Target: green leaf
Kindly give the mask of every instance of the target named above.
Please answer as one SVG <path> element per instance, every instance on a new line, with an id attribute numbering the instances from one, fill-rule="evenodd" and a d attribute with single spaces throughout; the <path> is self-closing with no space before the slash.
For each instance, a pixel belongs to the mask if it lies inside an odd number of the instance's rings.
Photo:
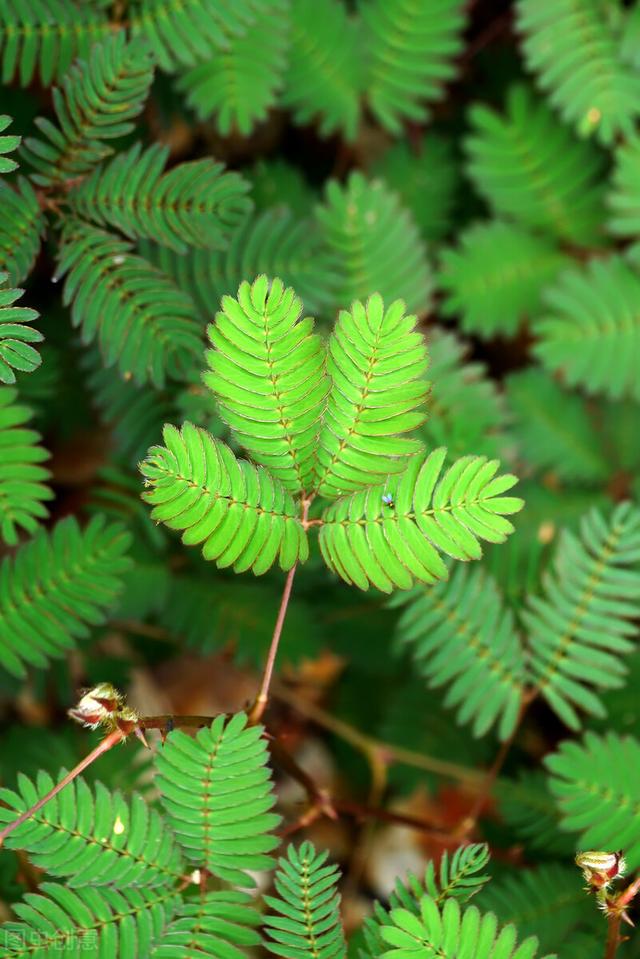
<path id="1" fill-rule="evenodd" d="M 76 641 L 90 635 L 91 628 L 104 622 L 108 610 L 122 588 L 122 573 L 130 566 L 125 554 L 131 540 L 121 525 L 105 525 L 104 518 L 97 516 L 82 531 L 73 517 L 58 521 L 51 533 L 43 530 L 19 549 L 13 558 L 5 557 L 0 568 L 0 665 L 13 674 L 22 677 L 26 672 L 24 662 L 42 669 L 53 658 L 60 658 L 76 646 Z"/>
<path id="2" fill-rule="evenodd" d="M 201 899 L 182 902 L 176 917 L 168 926 L 150 955 L 150 959 L 221 959 L 245 959 L 247 948 L 261 945 L 261 937 L 255 929 L 261 922 L 261 917 L 251 897 L 245 893 L 229 890 L 215 892 L 208 892 Z"/>
<path id="3" fill-rule="evenodd" d="M 431 688 L 449 686 L 444 706 L 457 708 L 459 723 L 472 723 L 473 736 L 482 736 L 496 723 L 499 738 L 504 741 L 513 733 L 519 718 L 526 682 L 525 659 L 523 645 L 515 627 L 513 614 L 506 606 L 495 581 L 480 568 L 472 569 L 462 566 L 455 568 L 448 582 L 421 588 L 410 594 L 397 625 L 397 638 L 402 645 L 410 648 L 416 671 L 423 676 Z"/>
<path id="4" fill-rule="evenodd" d="M 547 777 L 541 769 L 522 769 L 516 779 L 501 777 L 496 782 L 494 791 L 498 801 L 500 817 L 523 843 L 542 855 L 569 860 L 575 855 L 575 845 L 573 837 L 569 837 L 559 828 L 559 814 L 553 798 L 548 788 Z"/>
<path id="5" fill-rule="evenodd" d="M 181 432 L 171 425 L 164 428 L 165 447 L 153 447 L 140 467 L 147 489 L 142 495 L 144 500 L 153 506 L 151 517 L 174 529 L 183 530 L 182 542 L 190 545 L 203 544 L 202 555 L 222 568 L 232 566 L 236 572 L 252 570 L 256 576 L 265 573 L 277 559 L 282 569 L 288 570 L 298 562 L 305 562 L 308 556 L 308 541 L 296 507 L 289 493 L 264 469 L 236 459 L 230 448 L 203 430 L 185 422 Z"/>
<path id="6" fill-rule="evenodd" d="M 348 583 L 367 589 L 370 584 L 387 593 L 395 587 L 408 590 L 415 581 L 429 583 L 448 578 L 448 570 L 441 556 L 441 551 L 459 560 L 479 559 L 482 553 L 479 540 L 502 543 L 514 528 L 503 516 L 519 511 L 523 504 L 521 499 L 502 495 L 518 481 L 510 474 L 495 477 L 499 463 L 482 457 L 462 457 L 443 472 L 446 449 L 437 449 L 427 457 L 414 457 L 401 477 L 391 477 L 386 485 L 374 486 L 338 500 L 325 510 L 320 529 L 320 545 L 326 564 Z"/>
<path id="7" fill-rule="evenodd" d="M 441 309 L 446 316 L 459 318 L 463 330 L 487 339 L 496 335 L 514 336 L 522 322 L 538 310 L 544 288 L 567 263 L 567 259 L 550 240 L 532 234 L 516 225 L 496 221 L 476 224 L 460 234 L 458 247 L 444 250 L 441 255 L 438 284 L 445 294 Z"/>
<path id="8" fill-rule="evenodd" d="M 51 472 L 40 464 L 49 458 L 49 453 L 39 444 L 40 434 L 26 426 L 31 416 L 31 410 L 17 402 L 18 395 L 14 388 L 0 387 L 0 539 L 12 547 L 18 543 L 20 528 L 31 534 L 36 531 L 39 521 L 47 517 L 48 512 L 42 503 L 53 498 L 53 494 L 46 484 Z"/>
<path id="9" fill-rule="evenodd" d="M 349 142 L 356 138 L 360 114 L 359 94 L 362 84 L 359 42 L 359 24 L 347 14 L 344 5 L 337 0 L 291 0 L 291 42 L 288 67 L 282 99 L 283 105 L 291 109 L 296 123 L 304 125 L 319 117 L 318 130 L 322 137 L 341 132 Z"/>
<path id="10" fill-rule="evenodd" d="M 246 280 L 239 288 L 237 298 L 223 297 L 220 310 L 207 330 L 213 348 L 206 355 L 209 371 L 202 378 L 217 398 L 221 415 L 237 440 L 251 455 L 254 461 L 267 467 L 286 489 L 294 493 L 310 490 L 313 485 L 315 461 L 322 416 L 330 383 L 325 373 L 325 350 L 318 336 L 312 333 L 313 322 L 309 317 L 302 318 L 302 304 L 292 288 L 286 288 L 280 279 L 269 280 L 263 274 L 250 285 Z"/>
<path id="11" fill-rule="evenodd" d="M 622 256 L 615 255 L 605 259 L 597 259 L 562 274 L 555 285 L 547 290 L 544 298 L 545 306 L 532 325 L 537 340 L 533 349 L 535 355 L 545 367 L 553 371 L 562 371 L 566 384 L 583 386 L 589 393 L 606 395 L 615 400 L 625 396 L 640 400 L 640 325 L 637 320 L 640 303 L 640 277 L 625 261 Z"/>
<path id="12" fill-rule="evenodd" d="M 21 143 L 22 137 L 13 135 L 0 136 L 0 173 L 7 173 L 15 170 L 18 166 L 17 162 L 3 155 L 15 151 Z M 6 115 L 0 115 L 0 132 L 4 131 L 12 123 L 12 118 Z"/>
<path id="13" fill-rule="evenodd" d="M 426 105 L 442 98 L 445 84 L 456 76 L 455 59 L 463 47 L 463 34 L 467 20 L 465 3 L 461 0 L 441 0 L 436 4 L 426 4 L 421 0 L 360 0 L 359 8 L 364 26 L 363 42 L 367 51 L 365 87 L 372 112 L 381 124 L 394 135 L 402 134 L 404 121 L 423 123 L 430 116 Z"/>
<path id="14" fill-rule="evenodd" d="M 549 102 L 558 109 L 564 120 L 575 127 L 580 136 L 594 136 L 608 146 L 618 138 L 632 134 L 640 111 L 640 76 L 623 62 L 615 33 L 610 24 L 606 4 L 595 3 L 591 0 L 516 0 L 517 29 L 523 34 L 522 48 L 526 65 L 537 77 L 539 86 L 548 96 Z"/>
<path id="15" fill-rule="evenodd" d="M 286 959 L 312 959 L 346 959 L 346 947 L 340 914 L 340 897 L 337 891 L 339 872 L 335 865 L 325 865 L 328 853 L 317 853 L 310 842 L 303 842 L 299 848 L 289 845 L 286 858 L 281 858 L 274 880 L 277 896 L 266 896 L 265 901 L 272 911 L 264 920 L 270 939 L 265 943 L 269 951 Z"/>
<path id="16" fill-rule="evenodd" d="M 425 378 L 428 362 L 427 350 L 421 333 L 415 329 L 417 317 L 405 314 L 405 304 L 398 299 L 385 310 L 381 295 L 374 293 L 365 304 L 354 302 L 350 311 L 341 311 L 328 343 L 327 371 L 332 382 L 323 428 L 319 438 L 316 487 L 322 495 L 330 498 L 381 482 L 386 475 L 402 471 L 410 457 L 422 451 L 420 442 L 402 436 L 413 431 L 425 420 L 424 406 L 429 387 Z"/>
<path id="17" fill-rule="evenodd" d="M 149 808 L 143 796 L 136 792 L 125 799 L 119 791 L 111 792 L 98 782 L 93 790 L 79 777 L 10 834 L 4 844 L 7 848 L 24 850 L 34 865 L 53 876 L 64 877 L 67 888 L 111 886 L 115 888 L 165 885 L 178 882 L 182 879 L 181 859 L 163 820 L 155 810 Z M 35 783 L 20 774 L 17 792 L 6 789 L 0 790 L 0 822 L 7 823 L 26 810 L 53 788 L 54 782 L 48 774 L 40 772 Z"/>
<path id="18" fill-rule="evenodd" d="M 0 271 L 6 271 L 12 283 L 22 283 L 30 273 L 40 250 L 41 239 L 45 231 L 46 222 L 35 192 L 29 182 L 21 176 L 15 189 L 0 180 L 0 205 L 3 215 L 0 221 Z"/>
<path id="19" fill-rule="evenodd" d="M 333 179 L 327 184 L 325 204 L 317 209 L 316 216 L 323 237 L 326 250 L 324 267 L 334 274 L 334 301 L 336 308 L 367 297 L 375 290 L 386 300 L 404 299 L 410 311 L 426 312 L 430 301 L 432 280 L 424 243 L 409 211 L 401 203 L 397 195 L 388 189 L 381 180 L 368 181 L 359 171 L 352 173 L 344 186 Z"/>
<path id="20" fill-rule="evenodd" d="M 47 119 L 39 118 L 35 121 L 44 139 L 28 138 L 24 141 L 23 153 L 36 172 L 32 176 L 33 181 L 42 186 L 54 186 L 86 174 L 101 160 L 114 151 L 102 141 L 123 136 L 135 128 L 133 121 L 141 112 L 153 78 L 152 62 L 146 47 L 134 42 L 127 44 L 123 32 L 115 32 L 91 48 L 87 60 L 80 60 L 65 73 L 62 88 L 53 90 L 53 98 L 58 127 Z"/>
<path id="21" fill-rule="evenodd" d="M 627 670 L 620 657 L 634 649 L 635 627 L 631 621 L 640 615 L 640 511 L 627 502 L 618 505 L 607 521 L 595 509 L 582 520 L 579 537 L 565 530 L 557 548 L 552 567 L 543 578 L 543 595 L 530 597 L 522 618 L 529 631 L 532 678 L 549 704 L 565 723 L 573 729 L 579 729 L 581 725 L 578 709 L 599 717 L 604 715 L 604 708 L 595 690 L 621 687 Z"/>
<path id="22" fill-rule="evenodd" d="M 13 384 L 16 380 L 14 369 L 23 372 L 31 372 L 40 366 L 41 358 L 37 350 L 29 344 L 41 342 L 43 338 L 42 334 L 28 325 L 40 315 L 34 310 L 13 304 L 22 296 L 23 290 L 5 288 L 8 274 L 0 272 L 0 383 Z"/>
<path id="23" fill-rule="evenodd" d="M 468 174 L 479 192 L 497 214 L 518 221 L 524 226 L 540 229 L 559 239 L 586 246 L 601 240 L 603 217 L 603 163 L 599 151 L 590 144 L 576 140 L 545 103 L 535 98 L 526 87 L 519 86 L 509 89 L 504 116 L 482 104 L 475 104 L 470 108 L 469 118 L 472 131 L 465 141 Z"/>
<path id="24" fill-rule="evenodd" d="M 189 246 L 223 249 L 229 238 L 244 219 L 250 208 L 250 202 L 245 195 L 249 184 L 236 172 L 225 172 L 222 164 L 206 159 L 179 164 L 167 172 L 162 172 L 170 153 L 168 149 L 157 143 L 144 151 L 139 143 L 117 157 L 98 168 L 77 187 L 70 191 L 69 203 L 76 214 L 101 226 L 115 227 L 131 239 L 148 237 L 183 254 Z"/>
<path id="25" fill-rule="evenodd" d="M 162 804 L 177 840 L 188 858 L 201 868 L 206 867 L 214 876 L 244 888 L 255 884 L 249 872 L 272 867 L 271 852 L 280 842 L 272 833 L 281 818 L 270 811 L 275 803 L 270 771 L 267 765 L 268 750 L 263 728 L 259 726 L 248 727 L 246 716 L 240 712 L 226 722 L 224 716 L 218 716 L 209 727 L 200 730 L 194 739 L 179 731 L 171 732 L 163 749 L 156 759 L 157 773 L 156 784 L 160 791 Z"/>

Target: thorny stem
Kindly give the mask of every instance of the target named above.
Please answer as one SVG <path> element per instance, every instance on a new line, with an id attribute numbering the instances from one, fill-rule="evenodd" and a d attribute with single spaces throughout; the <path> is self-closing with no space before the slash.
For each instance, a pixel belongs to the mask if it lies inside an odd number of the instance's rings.
<path id="1" fill-rule="evenodd" d="M 261 721 L 268 702 L 270 687 L 282 631 L 291 594 L 294 577 L 297 567 L 297 562 L 288 572 L 266 662 L 261 685 L 258 695 L 249 713 L 249 725 L 254 725 Z M 308 527 L 308 514 L 311 498 L 302 500 L 302 510 L 301 521 L 304 528 Z"/>
<path id="2" fill-rule="evenodd" d="M 622 916 L 618 913 L 608 915 L 608 932 L 605 950 L 604 959 L 614 959 L 621 941 L 620 936 L 620 927 Z"/>
<path id="3" fill-rule="evenodd" d="M 107 736 L 58 783 L 43 797 L 16 819 L 5 826 L 0 832 L 0 848 L 9 834 L 30 818 L 79 775 L 98 758 L 126 737 L 126 733 L 120 729 L 116 729 Z"/>

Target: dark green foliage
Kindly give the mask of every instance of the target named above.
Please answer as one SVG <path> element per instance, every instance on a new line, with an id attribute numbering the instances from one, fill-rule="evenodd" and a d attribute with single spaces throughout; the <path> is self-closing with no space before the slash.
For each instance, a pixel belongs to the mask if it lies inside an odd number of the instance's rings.
<path id="1" fill-rule="evenodd" d="M 44 219 L 36 194 L 28 180 L 20 178 L 17 189 L 13 189 L 0 180 L 0 203 L 3 215 L 0 225 L 0 267 L 8 273 L 12 282 L 21 283 L 31 271 L 40 248 L 41 236 L 44 231 Z"/>
<path id="2" fill-rule="evenodd" d="M 47 451 L 39 444 L 40 434 L 26 426 L 32 416 L 30 409 L 20 404 L 15 389 L 0 386 L 0 539 L 10 545 L 16 545 L 18 541 L 18 531 L 22 529 L 29 533 L 35 532 L 39 521 L 48 515 L 43 503 L 51 499 L 53 494 L 45 483 L 51 472 L 40 464 L 49 458 Z"/>
<path id="3" fill-rule="evenodd" d="M 28 325 L 39 316 L 36 311 L 23 306 L 13 305 L 22 296 L 22 290 L 4 288 L 7 281 L 7 274 L 0 273 L 0 382 L 13 385 L 16 381 L 15 371 L 30 373 L 40 365 L 41 359 L 37 349 L 29 344 L 41 342 L 43 338 L 41 332 Z"/>

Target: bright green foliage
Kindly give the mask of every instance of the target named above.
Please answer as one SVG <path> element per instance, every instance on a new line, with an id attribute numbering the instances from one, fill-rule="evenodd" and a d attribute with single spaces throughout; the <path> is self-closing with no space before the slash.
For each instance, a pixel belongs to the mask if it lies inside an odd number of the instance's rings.
<path id="1" fill-rule="evenodd" d="M 336 181 L 328 181 L 325 205 L 318 208 L 317 217 L 327 249 L 327 264 L 337 277 L 336 306 L 343 306 L 355 299 L 364 299 L 376 290 L 388 302 L 401 296 L 412 311 L 426 311 L 430 298 L 431 276 L 423 242 L 409 211 L 402 206 L 397 196 L 380 180 L 368 181 L 360 172 L 353 172 L 344 187 Z"/>
<path id="2" fill-rule="evenodd" d="M 49 470 L 39 464 L 49 458 L 48 452 L 39 444 L 40 434 L 26 426 L 31 417 L 31 410 L 19 403 L 15 389 L 8 387 L 0 387 L 0 540 L 10 545 L 17 545 L 20 529 L 33 534 L 38 526 L 38 522 L 49 515 L 43 503 L 54 495 L 45 484 L 50 475 Z"/>
<path id="3" fill-rule="evenodd" d="M 482 914 L 474 905 L 462 911 L 457 900 L 448 898 L 441 910 L 430 896 L 425 896 L 421 899 L 419 916 L 403 908 L 393 909 L 390 914 L 390 924 L 382 927 L 381 934 L 387 948 L 381 955 L 381 959 L 460 959 L 482 954 L 487 959 L 533 959 L 537 956 L 538 940 L 530 937 L 517 947 L 517 933 L 515 927 L 508 925 L 499 930 L 495 914 L 489 913 Z"/>
<path id="4" fill-rule="evenodd" d="M 568 385 L 580 385 L 590 393 L 604 394 L 612 398 L 629 397 L 640 400 L 640 325 L 637 320 L 640 307 L 640 277 L 625 261 L 621 255 L 604 259 L 595 259 L 585 266 L 565 272 L 546 293 L 544 310 L 534 323 L 533 330 L 538 339 L 533 350 L 544 366 L 552 370 L 561 370 Z"/>
<path id="5" fill-rule="evenodd" d="M 446 446 L 451 457 L 463 455 L 469 451 L 494 457 L 503 444 L 506 409 L 502 396 L 489 378 L 483 364 L 466 360 L 468 346 L 453 333 L 435 327 L 428 330 L 427 335 L 430 362 L 429 371 L 432 382 L 428 399 L 429 417 L 421 428 L 421 434 L 428 448 Z"/>
<path id="6" fill-rule="evenodd" d="M 410 458 L 422 450 L 419 441 L 401 435 L 413 432 L 426 418 L 422 408 L 429 388 L 425 378 L 428 365 L 427 350 L 422 336 L 416 329 L 416 316 L 406 314 L 403 300 L 394 301 L 385 311 L 382 296 L 375 294 L 365 304 L 354 302 L 350 311 L 342 311 L 328 343 L 327 370 L 331 384 L 324 424 L 319 441 L 316 486 L 322 495 L 330 498 L 382 482 L 386 475 L 401 472 Z"/>
<path id="7" fill-rule="evenodd" d="M 57 523 L 51 533 L 40 531 L 32 540 L 21 547 L 13 558 L 5 557 L 0 568 L 0 665 L 18 677 L 25 675 L 24 661 L 42 669 L 50 659 L 62 656 L 90 633 L 90 628 L 103 622 L 122 585 L 122 575 L 130 564 L 125 555 L 131 539 L 122 527 L 116 524 L 105 525 L 104 518 L 95 517 L 82 531 L 74 518 L 70 517 Z"/>
<path id="8" fill-rule="evenodd" d="M 409 589 L 416 581 L 430 584 L 448 577 L 448 569 L 440 555 L 441 551 L 459 560 L 479 559 L 482 553 L 479 539 L 502 543 L 514 528 L 504 516 L 521 510 L 523 500 L 502 495 L 515 484 L 516 478 L 508 474 L 496 477 L 499 462 L 471 456 L 462 457 L 447 469 L 443 469 L 447 450 L 440 448 L 427 457 L 415 456 L 401 477 L 391 477 L 386 485 L 374 486 L 338 500 L 324 511 L 319 541 L 325 561 L 345 581 L 366 590 L 370 583 L 384 592 L 391 592 L 393 588 Z M 384 502 L 387 495 L 392 503 Z"/>
<path id="9" fill-rule="evenodd" d="M 16 75 L 22 87 L 31 84 L 37 72 L 43 85 L 47 86 L 65 76 L 73 60 L 78 56 L 87 58 L 94 43 L 109 35 L 113 31 L 107 20 L 98 13 L 94 4 L 73 2 L 69 0 L 32 0 L 26 3 L 21 0 L 0 0 L 0 55 L 3 83 L 9 83 Z"/>
<path id="10" fill-rule="evenodd" d="M 0 223 L 0 269 L 8 273 L 12 283 L 20 283 L 30 274 L 40 248 L 42 234 L 44 230 L 44 218 L 36 194 L 28 180 L 21 177 L 15 190 L 0 180 L 0 208 L 2 212 Z"/>
<path id="11" fill-rule="evenodd" d="M 559 807 L 562 829 L 581 834 L 576 844 L 581 849 L 623 849 L 629 868 L 636 869 L 640 866 L 640 813 L 637 800 L 640 783 L 640 743 L 633 736 L 621 736 L 612 731 L 602 737 L 588 731 L 581 743 L 566 741 L 561 744 L 559 750 L 544 760 L 551 774 L 549 785 Z"/>
<path id="12" fill-rule="evenodd" d="M 208 331 L 213 348 L 205 354 L 210 371 L 204 374 L 204 381 L 216 396 L 221 416 L 229 426 L 237 441 L 288 490 L 294 493 L 311 490 L 313 486 L 315 460 L 321 417 L 330 383 L 325 373 L 325 352 L 318 336 L 312 333 L 313 321 L 309 318 L 302 319 L 302 304 L 291 288 L 286 288 L 278 278 L 270 284 L 264 274 L 251 284 L 245 282 L 239 287 L 237 299 L 223 296 L 220 310 Z"/>
<path id="13" fill-rule="evenodd" d="M 257 123 L 265 119 L 270 108 L 275 105 L 277 94 L 282 85 L 288 43 L 287 0 L 262 0 L 260 12 L 243 34 L 229 35 L 213 52 L 213 56 L 184 74 L 178 83 L 178 89 L 185 94 L 185 100 L 200 120 L 215 117 L 217 130 L 224 136 L 235 130 L 245 136 L 249 135 Z M 278 27 L 274 29 L 274 21 L 278 22 Z"/>
<path id="14" fill-rule="evenodd" d="M 24 140 L 23 153 L 36 172 L 32 176 L 33 181 L 43 186 L 61 183 L 88 173 L 95 164 L 113 152 L 112 148 L 102 141 L 123 136 L 134 128 L 132 121 L 142 110 L 153 76 L 152 62 L 144 47 L 137 43 L 127 44 L 123 33 L 116 33 L 91 49 L 86 61 L 80 60 L 65 74 L 62 89 L 54 89 L 53 97 L 58 126 L 45 118 L 39 118 L 36 123 L 44 139 L 28 138 Z"/>
<path id="15" fill-rule="evenodd" d="M 150 955 L 179 903 L 179 898 L 173 889 L 132 887 L 71 890 L 60 884 L 45 882 L 40 887 L 40 893 L 27 893 L 22 902 L 13 905 L 20 922 L 6 922 L 0 929 L 0 935 L 7 947 L 2 959 L 23 959 L 27 955 L 35 959 L 47 959 L 58 954 L 74 955 L 71 949 L 78 950 L 84 959 L 101 959 L 105 956 L 121 959 L 137 959 Z"/>
<path id="16" fill-rule="evenodd" d="M 390 187 L 398 193 L 404 203 L 410 210 L 426 241 L 440 241 L 451 229 L 453 209 L 459 187 L 460 176 L 456 166 L 451 142 L 435 134 L 427 134 L 414 149 L 402 141 L 398 141 L 379 158 L 372 168 L 374 174 L 388 183 Z"/>
<path id="17" fill-rule="evenodd" d="M 526 87 L 517 86 L 508 91 L 506 117 L 479 103 L 471 107 L 469 118 L 472 131 L 465 143 L 468 160 L 468 173 L 479 192 L 497 214 L 512 218 L 527 226 L 541 229 L 560 239 L 586 246 L 599 239 L 602 229 L 602 162 L 599 153 L 592 145 L 576 140 L 545 103 L 535 98 Z"/>
<path id="18" fill-rule="evenodd" d="M 238 713 L 225 725 L 225 716 L 218 716 L 209 727 L 201 729 L 194 740 L 179 730 L 170 733 L 165 747 L 156 759 L 157 773 L 156 784 L 160 790 L 162 804 L 177 840 L 187 857 L 219 878 L 245 888 L 254 884 L 247 870 L 269 869 L 273 862 L 269 854 L 278 844 L 278 839 L 271 834 L 281 818 L 270 811 L 275 802 L 267 760 L 268 750 L 262 726 L 247 727 L 245 714 Z"/>
<path id="19" fill-rule="evenodd" d="M 478 875 L 487 867 L 489 860 L 488 845 L 479 843 L 460 847 L 450 856 L 446 849 L 442 855 L 439 868 L 435 868 L 433 859 L 429 861 L 422 880 L 410 873 L 406 880 L 398 880 L 389 898 L 390 909 L 402 908 L 418 916 L 421 900 L 426 895 L 430 896 L 437 906 L 441 906 L 451 897 L 462 903 L 466 902 L 481 890 L 490 877 L 486 874 Z M 366 956 L 375 959 L 382 953 L 384 946 L 380 933 L 381 927 L 388 925 L 390 921 L 389 911 L 375 902 L 373 916 L 365 920 L 363 928 L 367 949 Z"/>
<path id="20" fill-rule="evenodd" d="M 8 275 L 0 272 L 0 383 L 11 384 L 16 382 L 15 370 L 22 372 L 31 372 L 41 364 L 41 358 L 37 350 L 29 344 L 43 341 L 42 334 L 28 325 L 39 316 L 37 312 L 26 307 L 13 305 L 21 297 L 23 290 L 4 288 Z"/>
<path id="21" fill-rule="evenodd" d="M 74 326 L 80 327 L 83 344 L 97 340 L 106 366 L 117 364 L 124 376 L 138 383 L 150 382 L 162 386 L 168 374 L 182 377 L 192 358 L 202 350 L 202 337 L 192 302 L 169 278 L 141 257 L 132 253 L 132 244 L 79 220 L 69 219 L 62 236 L 57 277 L 66 276 L 63 294 L 64 303 L 71 306 L 71 319 Z"/>
<path id="22" fill-rule="evenodd" d="M 119 154 L 105 165 L 99 167 L 70 193 L 69 201 L 76 214 L 101 226 L 115 227 L 132 239 L 148 237 L 181 253 L 186 252 L 188 246 L 220 248 L 244 219 L 251 205 L 245 194 L 249 185 L 236 173 L 223 171 L 223 165 L 207 159 L 181 164 L 163 173 L 169 150 L 157 144 L 143 152 L 139 143 L 126 152 Z"/>
<path id="23" fill-rule="evenodd" d="M 14 135 L 5 135 L 0 137 L 0 173 L 7 173 L 15 170 L 18 166 L 17 162 L 3 155 L 17 150 L 22 138 Z M 0 115 L 0 132 L 5 131 L 12 121 L 12 118 L 6 115 Z"/>
<path id="24" fill-rule="evenodd" d="M 522 842 L 544 855 L 556 855 L 565 860 L 570 860 L 575 853 L 575 844 L 573 838 L 560 831 L 558 810 L 548 787 L 547 778 L 543 771 L 526 769 L 516 778 L 500 778 L 496 784 L 496 793 L 501 818 Z"/>
<path id="25" fill-rule="evenodd" d="M 254 19 L 254 9 L 260 6 L 260 0 L 159 0 L 135 0 L 131 5 L 130 27 L 133 37 L 143 37 L 152 49 L 154 58 L 163 70 L 173 71 L 182 66 L 192 66 L 200 61 L 209 59 L 215 49 L 224 46 L 229 36 L 242 35 Z"/>
<path id="26" fill-rule="evenodd" d="M 466 25 L 465 4 L 460 0 L 439 0 L 435 3 L 425 3 L 421 0 L 361 0 L 359 8 L 364 25 L 363 43 L 367 52 L 367 73 L 365 85 L 372 112 L 384 127 L 397 136 L 402 133 L 404 121 L 423 122 L 428 116 L 427 104 L 442 98 L 444 84 L 455 76 L 454 60 L 463 47 L 462 34 Z"/>
<path id="27" fill-rule="evenodd" d="M 608 225 L 609 232 L 617 237 L 636 238 L 640 230 L 640 137 L 636 134 L 620 145 L 615 152 L 615 166 L 611 179 L 611 188 L 607 200 L 611 215 Z"/>
<path id="28" fill-rule="evenodd" d="M 593 926 L 597 928 L 598 918 L 594 913 L 593 907 L 580 883 L 576 881 L 575 867 L 568 865 L 559 865 L 554 863 L 512 873 L 490 883 L 481 895 L 481 905 L 495 914 L 501 922 L 512 923 L 518 931 L 519 936 L 537 935 L 542 949 L 551 949 L 570 940 L 577 928 L 593 917 Z M 596 943 L 598 938 L 595 934 L 593 938 Z"/>
<path id="29" fill-rule="evenodd" d="M 292 498 L 282 485 L 264 469 L 255 467 L 244 460 L 237 460 L 228 446 L 190 423 L 185 423 L 181 432 L 171 426 L 166 426 L 163 435 L 166 447 L 153 447 L 140 467 L 147 489 L 143 494 L 144 500 L 153 506 L 151 517 L 166 523 L 171 529 L 184 530 L 182 541 L 189 545 L 203 544 L 202 552 L 205 559 L 214 560 L 219 567 L 233 566 L 236 572 L 252 570 L 256 576 L 264 573 L 278 560 L 282 569 L 288 570 L 299 561 L 304 562 L 309 554 L 307 538 Z"/>
<path id="30" fill-rule="evenodd" d="M 511 610 L 506 608 L 495 581 L 479 568 L 473 569 L 457 566 L 448 582 L 419 589 L 410 594 L 397 626 L 397 641 L 411 649 L 417 671 L 423 675 L 430 687 L 449 686 L 444 705 L 457 708 L 459 723 L 471 722 L 474 736 L 480 736 L 497 723 L 499 739 L 505 740 L 513 732 L 519 716 L 526 678 L 524 653 Z"/>
<path id="31" fill-rule="evenodd" d="M 243 959 L 247 948 L 259 946 L 262 940 L 255 928 L 261 921 L 261 917 L 255 908 L 250 896 L 241 892 L 229 890 L 207 893 L 202 899 L 186 900 L 181 904 L 176 917 L 167 927 L 160 942 L 150 954 L 150 959 Z"/>
<path id="32" fill-rule="evenodd" d="M 562 534 L 553 560 L 553 573 L 548 570 L 543 578 L 543 596 L 531 596 L 522 618 L 528 629 L 532 672 L 535 683 L 551 706 L 568 726 L 577 730 L 581 724 L 577 708 L 596 716 L 604 715 L 603 705 L 593 689 L 616 688 L 623 685 L 626 670 L 620 656 L 633 650 L 636 630 L 631 620 L 640 616 L 640 574 L 637 569 L 640 556 L 640 512 L 628 502 L 616 507 L 607 522 L 596 510 L 584 517 L 578 536 L 566 530 Z"/>
<path id="33" fill-rule="evenodd" d="M 359 93 L 362 83 L 360 72 L 359 25 L 349 18 L 344 6 L 339 0 L 291 0 L 291 46 L 282 100 L 284 105 L 292 109 L 297 123 L 304 124 L 319 118 L 319 133 L 325 137 L 340 130 L 349 141 L 355 139 L 360 114 Z"/>
<path id="34" fill-rule="evenodd" d="M 507 380 L 508 405 L 514 416 L 512 428 L 518 439 L 521 455 L 538 469 L 550 470 L 562 481 L 593 483 L 604 482 L 611 473 L 607 455 L 595 429 L 596 413 L 591 414 L 583 398 L 565 390 L 545 370 L 532 368 L 512 375 Z"/>
<path id="35" fill-rule="evenodd" d="M 340 915 L 340 898 L 336 888 L 339 877 L 338 868 L 333 865 L 325 865 L 328 853 L 317 854 L 311 842 L 304 842 L 298 849 L 289 844 L 286 858 L 280 858 L 274 881 L 277 896 L 266 896 L 265 900 L 272 912 L 266 916 L 265 924 L 270 938 L 266 944 L 271 953 L 288 959 L 346 959 L 346 948 Z"/>
<path id="36" fill-rule="evenodd" d="M 527 67 L 537 74 L 539 85 L 549 96 L 549 102 L 558 109 L 565 120 L 575 126 L 581 136 L 593 135 L 604 144 L 611 144 L 618 136 L 632 133 L 640 108 L 640 77 L 622 62 L 618 41 L 607 19 L 606 5 L 587 0 L 516 0 L 517 26 L 523 34 L 522 49 Z"/>
<path id="37" fill-rule="evenodd" d="M 475 224 L 459 236 L 459 247 L 445 250 L 441 257 L 438 283 L 445 293 L 442 308 L 444 315 L 459 317 L 462 330 L 486 338 L 498 335 L 515 335 L 520 323 L 538 310 L 543 289 L 566 263 L 566 259 L 550 240 L 533 234 L 516 225 L 497 221 Z"/>
<path id="38" fill-rule="evenodd" d="M 274 207 L 248 219 L 236 230 L 225 251 L 190 250 L 186 255 L 176 256 L 168 249 L 145 243 L 141 247 L 144 255 L 172 277 L 180 288 L 190 295 L 203 316 L 211 317 L 224 294 L 235 295 L 245 277 L 255 277 L 261 274 L 279 277 L 296 290 L 309 310 L 327 313 L 334 298 L 335 277 L 322 260 L 323 250 L 317 225 L 306 219 L 295 219 L 289 210 L 283 207 Z"/>
<path id="39" fill-rule="evenodd" d="M 156 886 L 179 881 L 182 875 L 181 857 L 163 820 L 155 810 L 150 809 L 142 795 L 134 793 L 126 800 L 119 791 L 111 792 L 98 782 L 93 790 L 83 779 L 77 779 L 55 798 L 7 837 L 6 848 L 21 849 L 28 853 L 32 863 L 52 876 L 63 877 L 67 887 L 101 886 L 126 887 Z M 42 771 L 35 782 L 20 774 L 17 792 L 1 788 L 0 798 L 5 806 L 0 807 L 0 822 L 8 823 L 48 792 L 55 782 Z"/>

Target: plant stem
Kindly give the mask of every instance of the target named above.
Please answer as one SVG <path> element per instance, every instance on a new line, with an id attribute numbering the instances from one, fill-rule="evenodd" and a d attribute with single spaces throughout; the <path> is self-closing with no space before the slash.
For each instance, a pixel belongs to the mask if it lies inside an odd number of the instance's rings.
<path id="1" fill-rule="evenodd" d="M 258 695 L 249 713 L 249 722 L 251 726 L 260 722 L 267 705 L 270 687 L 281 635 L 291 594 L 297 563 L 288 572 L 279 609 L 260 688 Z"/>
<path id="2" fill-rule="evenodd" d="M 608 916 L 608 932 L 605 950 L 604 959 L 613 959 L 616 955 L 618 947 L 620 944 L 620 934 L 621 914 L 613 914 Z"/>
<path id="3" fill-rule="evenodd" d="M 8 835 L 30 818 L 69 784 L 99 757 L 124 739 L 127 734 L 120 729 L 116 729 L 107 736 L 58 783 L 43 797 L 16 819 L 11 822 L 0 831 L 0 848 Z"/>

